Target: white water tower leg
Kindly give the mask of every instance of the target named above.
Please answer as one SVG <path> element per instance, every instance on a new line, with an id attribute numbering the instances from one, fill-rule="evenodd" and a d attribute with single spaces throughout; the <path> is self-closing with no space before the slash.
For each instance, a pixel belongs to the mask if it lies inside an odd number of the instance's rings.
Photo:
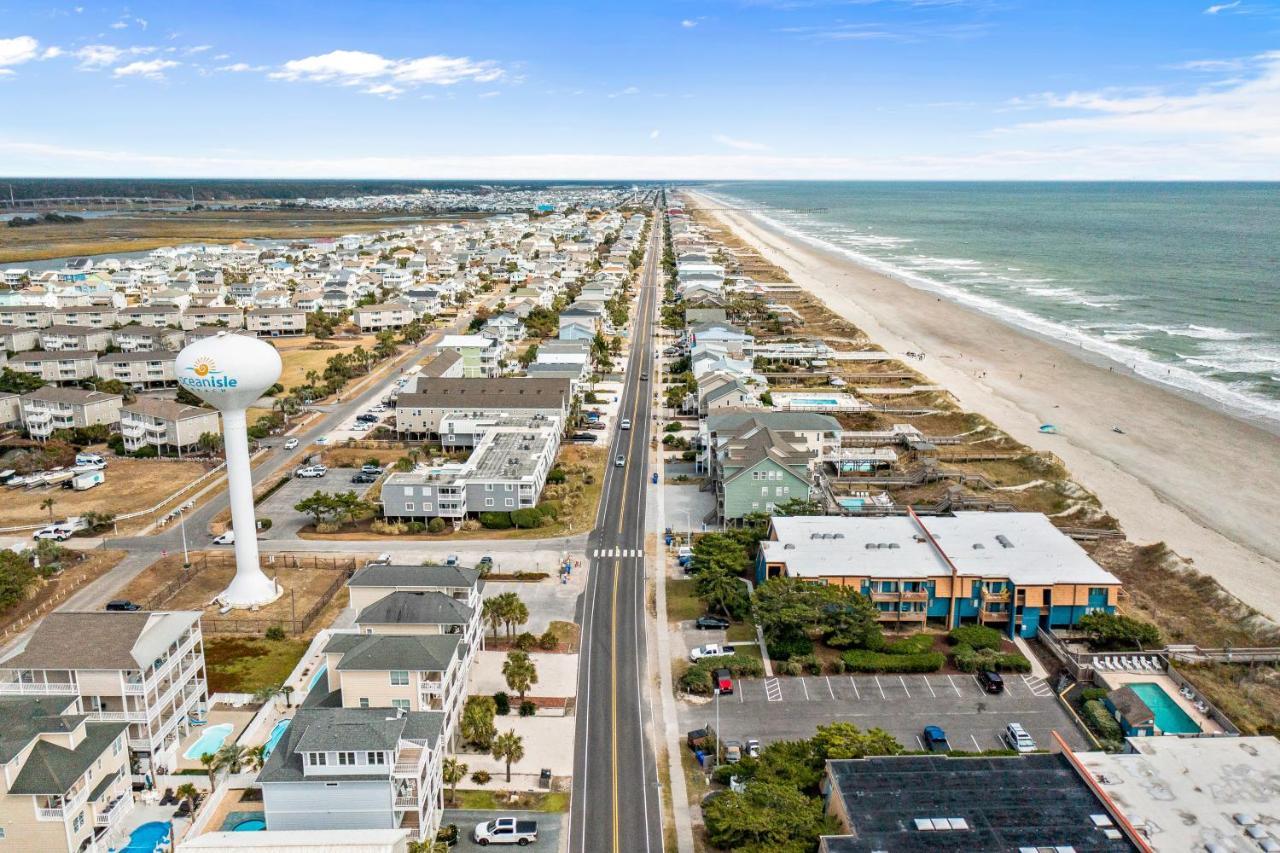
<path id="1" fill-rule="evenodd" d="M 222 603 L 234 607 L 246 607 L 268 603 L 278 598 L 281 593 L 276 583 L 265 575 L 260 568 L 248 443 L 246 410 L 238 409 L 222 412 L 223 429 L 228 485 L 236 561 L 236 575 L 221 597 Z"/>

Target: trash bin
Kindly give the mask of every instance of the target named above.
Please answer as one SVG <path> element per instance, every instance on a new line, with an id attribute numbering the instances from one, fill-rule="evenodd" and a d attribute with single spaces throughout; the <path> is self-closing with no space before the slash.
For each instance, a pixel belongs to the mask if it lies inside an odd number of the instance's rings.
<path id="1" fill-rule="evenodd" d="M 552 772 L 549 768 L 543 768 L 540 773 L 539 785 L 540 787 L 548 790 L 551 788 Z"/>
<path id="2" fill-rule="evenodd" d="M 673 537 L 669 532 L 665 536 L 665 545 L 669 547 L 673 544 Z"/>
<path id="3" fill-rule="evenodd" d="M 656 485 L 659 481 L 659 475 L 656 471 L 652 475 L 652 483 Z"/>

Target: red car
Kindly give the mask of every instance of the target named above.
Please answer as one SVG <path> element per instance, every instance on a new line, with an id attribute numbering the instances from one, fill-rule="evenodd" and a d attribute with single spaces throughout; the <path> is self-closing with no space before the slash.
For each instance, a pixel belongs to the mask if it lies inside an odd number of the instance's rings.
<path id="1" fill-rule="evenodd" d="M 728 669 L 722 668 L 715 671 L 713 678 L 715 690 L 722 695 L 729 695 L 733 694 L 733 683 L 731 675 Z"/>

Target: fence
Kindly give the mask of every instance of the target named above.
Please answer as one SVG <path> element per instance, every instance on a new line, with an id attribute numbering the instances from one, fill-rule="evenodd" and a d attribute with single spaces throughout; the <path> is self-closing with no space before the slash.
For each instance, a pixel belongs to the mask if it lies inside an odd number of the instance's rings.
<path id="1" fill-rule="evenodd" d="M 1204 648 L 1194 645 L 1171 645 L 1166 648 L 1168 657 L 1188 663 L 1271 663 L 1280 662 L 1280 647 Z"/>

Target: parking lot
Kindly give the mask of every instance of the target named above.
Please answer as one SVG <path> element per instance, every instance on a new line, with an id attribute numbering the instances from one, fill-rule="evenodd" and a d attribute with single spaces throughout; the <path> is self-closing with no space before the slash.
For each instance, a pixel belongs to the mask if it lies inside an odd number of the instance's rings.
<path id="1" fill-rule="evenodd" d="M 351 484 L 351 478 L 360 470 L 355 468 L 330 468 L 323 478 L 304 478 L 294 477 L 257 507 L 257 517 L 272 519 L 272 527 L 263 535 L 263 539 L 287 539 L 295 537 L 299 529 L 313 520 L 311 516 L 301 513 L 294 509 L 295 504 L 319 491 L 330 494 L 352 491 L 362 495 L 372 487 L 367 484 Z"/>
<path id="2" fill-rule="evenodd" d="M 880 727 L 896 737 L 908 749 L 924 748 L 918 737 L 926 724 L 943 727 L 954 750 L 975 751 L 1004 748 L 1000 733 L 1009 722 L 1021 722 L 1041 749 L 1052 747 L 1051 731 L 1057 731 L 1074 749 L 1088 748 L 1085 740 L 1047 682 L 1032 675 L 1007 675 L 1003 694 L 987 694 L 971 674 L 839 675 L 736 680 L 734 694 L 719 698 L 720 731 L 725 739 L 759 738 L 763 743 L 811 737 L 819 724 L 847 721 L 861 728 Z M 716 701 L 681 702 L 678 710 L 682 731 L 716 723 Z"/>
<path id="3" fill-rule="evenodd" d="M 442 825 L 457 824 L 459 831 L 458 844 L 450 849 L 454 851 L 487 851 L 494 848 L 478 846 L 471 839 L 471 833 L 476 824 L 496 818 L 516 816 L 522 819 L 536 820 L 538 824 L 539 837 L 537 842 L 518 848 L 524 851 L 545 851 L 549 853 L 560 850 L 560 839 L 564 815 L 556 813 L 444 810 Z"/>

